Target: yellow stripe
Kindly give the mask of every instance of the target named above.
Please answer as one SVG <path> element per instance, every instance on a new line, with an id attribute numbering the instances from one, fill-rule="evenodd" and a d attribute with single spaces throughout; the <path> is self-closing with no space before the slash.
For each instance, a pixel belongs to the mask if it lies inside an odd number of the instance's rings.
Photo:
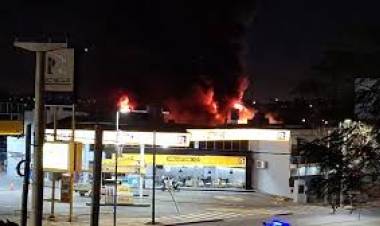
<path id="1" fill-rule="evenodd" d="M 23 122 L 18 120 L 0 120 L 0 135 L 22 135 L 23 133 Z"/>
<path id="2" fill-rule="evenodd" d="M 158 165 L 173 166 L 189 166 L 212 167 L 226 167 L 241 168 L 245 168 L 246 164 L 246 158 L 243 156 L 207 156 L 185 155 L 156 155 L 156 162 Z M 124 154 L 118 158 L 118 165 L 124 168 L 139 167 L 140 155 L 138 154 Z M 114 166 L 114 162 L 115 156 L 111 159 L 107 159 L 103 160 L 103 168 L 111 168 Z M 153 163 L 152 154 L 146 154 L 144 159 L 145 165 L 149 165 Z"/>

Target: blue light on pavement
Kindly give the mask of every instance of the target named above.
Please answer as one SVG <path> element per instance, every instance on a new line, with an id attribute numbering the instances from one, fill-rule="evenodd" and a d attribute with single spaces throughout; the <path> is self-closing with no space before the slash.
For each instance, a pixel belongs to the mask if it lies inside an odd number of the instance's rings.
<path id="1" fill-rule="evenodd" d="M 263 222 L 263 226 L 291 226 L 291 224 L 285 221 L 277 219 L 273 219 L 273 220 L 265 222 Z"/>

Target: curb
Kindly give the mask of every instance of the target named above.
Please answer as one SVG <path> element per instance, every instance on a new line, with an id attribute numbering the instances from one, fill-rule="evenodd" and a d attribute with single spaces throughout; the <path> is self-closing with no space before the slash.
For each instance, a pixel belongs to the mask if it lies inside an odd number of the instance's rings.
<path id="1" fill-rule="evenodd" d="M 191 224 L 199 224 L 203 223 L 220 222 L 224 220 L 222 219 L 211 219 L 209 220 L 206 219 L 202 220 L 198 220 L 198 221 L 196 220 L 183 222 L 173 223 L 163 223 L 160 225 L 167 226 L 175 226 Z"/>
<path id="2" fill-rule="evenodd" d="M 124 206 L 139 207 L 149 207 L 152 205 L 150 204 L 143 204 L 145 203 L 136 204 L 130 203 L 132 204 L 126 203 L 120 203 L 116 205 L 119 206 Z M 113 204 L 112 203 L 108 204 L 100 203 L 99 206 L 113 206 Z M 86 203 L 86 206 L 91 206 L 91 203 Z"/>

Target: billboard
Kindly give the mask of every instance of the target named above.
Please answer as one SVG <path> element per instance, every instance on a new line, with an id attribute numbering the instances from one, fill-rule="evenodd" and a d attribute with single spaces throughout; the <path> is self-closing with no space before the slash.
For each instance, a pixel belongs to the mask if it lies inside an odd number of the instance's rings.
<path id="1" fill-rule="evenodd" d="M 51 51 L 46 52 L 45 66 L 45 91 L 52 92 L 73 92 L 74 88 L 74 49 L 70 49 L 64 48 L 66 49 L 62 49 Z"/>

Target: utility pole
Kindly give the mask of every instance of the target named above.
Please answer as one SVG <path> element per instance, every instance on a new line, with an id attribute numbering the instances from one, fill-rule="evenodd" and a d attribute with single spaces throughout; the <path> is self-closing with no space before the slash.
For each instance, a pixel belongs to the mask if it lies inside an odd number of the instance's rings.
<path id="1" fill-rule="evenodd" d="M 56 174 L 55 172 L 51 172 L 52 178 L 52 186 L 51 203 L 51 212 L 49 218 L 51 221 L 55 220 L 55 214 L 54 216 L 55 208 L 55 194 Z M 53 117 L 54 133 L 53 137 L 55 143 L 57 140 L 57 106 L 54 106 L 53 109 Z"/>
<path id="2" fill-rule="evenodd" d="M 153 173 L 152 171 L 153 177 L 152 194 L 152 222 L 151 222 L 153 225 L 156 224 L 155 218 L 155 209 L 156 199 L 155 195 L 156 191 L 155 192 L 156 188 L 155 184 L 156 182 L 156 152 L 157 154 L 156 145 L 156 128 L 153 132 L 153 165 L 152 163 Z"/>
<path id="3" fill-rule="evenodd" d="M 34 219 L 33 217 L 34 226 L 38 226 L 42 225 L 43 203 L 43 152 L 44 130 L 44 92 L 44 80 L 45 56 L 45 52 L 38 51 L 36 54 L 36 67 L 35 90 L 35 94 L 34 129 L 34 171 L 33 169 L 34 176 L 34 180 L 32 194 L 33 192 L 33 201 Z"/>
<path id="4" fill-rule="evenodd" d="M 102 159 L 102 152 L 103 148 L 102 141 L 102 136 L 103 132 L 100 126 L 96 125 L 95 128 L 95 148 L 94 155 L 93 176 L 92 194 L 91 211 L 90 226 L 98 226 L 99 224 L 99 212 L 100 206 L 99 208 L 100 197 L 101 181 L 102 163 L 101 165 Z"/>
<path id="5" fill-rule="evenodd" d="M 33 159 L 34 167 L 33 171 L 34 179 L 32 194 L 32 221 L 34 226 L 42 226 L 43 204 L 43 155 L 44 129 L 45 128 L 44 121 L 44 89 L 45 83 L 44 79 L 45 71 L 45 56 L 47 51 L 55 50 L 65 48 L 67 47 L 67 43 L 43 43 L 21 42 L 15 42 L 14 46 L 31 51 L 36 52 L 35 79 L 35 101 L 34 124 L 34 146 Z"/>
<path id="6" fill-rule="evenodd" d="M 70 172 L 70 195 L 69 212 L 69 222 L 72 222 L 73 210 L 73 199 L 74 181 L 74 172 Z M 72 108 L 72 133 L 71 142 L 73 143 L 74 147 L 74 153 L 75 151 L 76 153 L 75 136 L 75 106 L 73 103 Z M 75 158 L 74 156 L 74 162 L 76 162 Z M 74 154 L 75 157 L 75 153 Z"/>
<path id="7" fill-rule="evenodd" d="M 24 177 L 23 187 L 22 202 L 22 211 L 21 226 L 26 226 L 27 224 L 27 212 L 28 194 L 29 186 L 30 172 L 30 168 L 31 156 L 30 158 L 31 152 L 31 124 L 28 124 L 26 128 L 26 141 L 25 158 Z"/>

